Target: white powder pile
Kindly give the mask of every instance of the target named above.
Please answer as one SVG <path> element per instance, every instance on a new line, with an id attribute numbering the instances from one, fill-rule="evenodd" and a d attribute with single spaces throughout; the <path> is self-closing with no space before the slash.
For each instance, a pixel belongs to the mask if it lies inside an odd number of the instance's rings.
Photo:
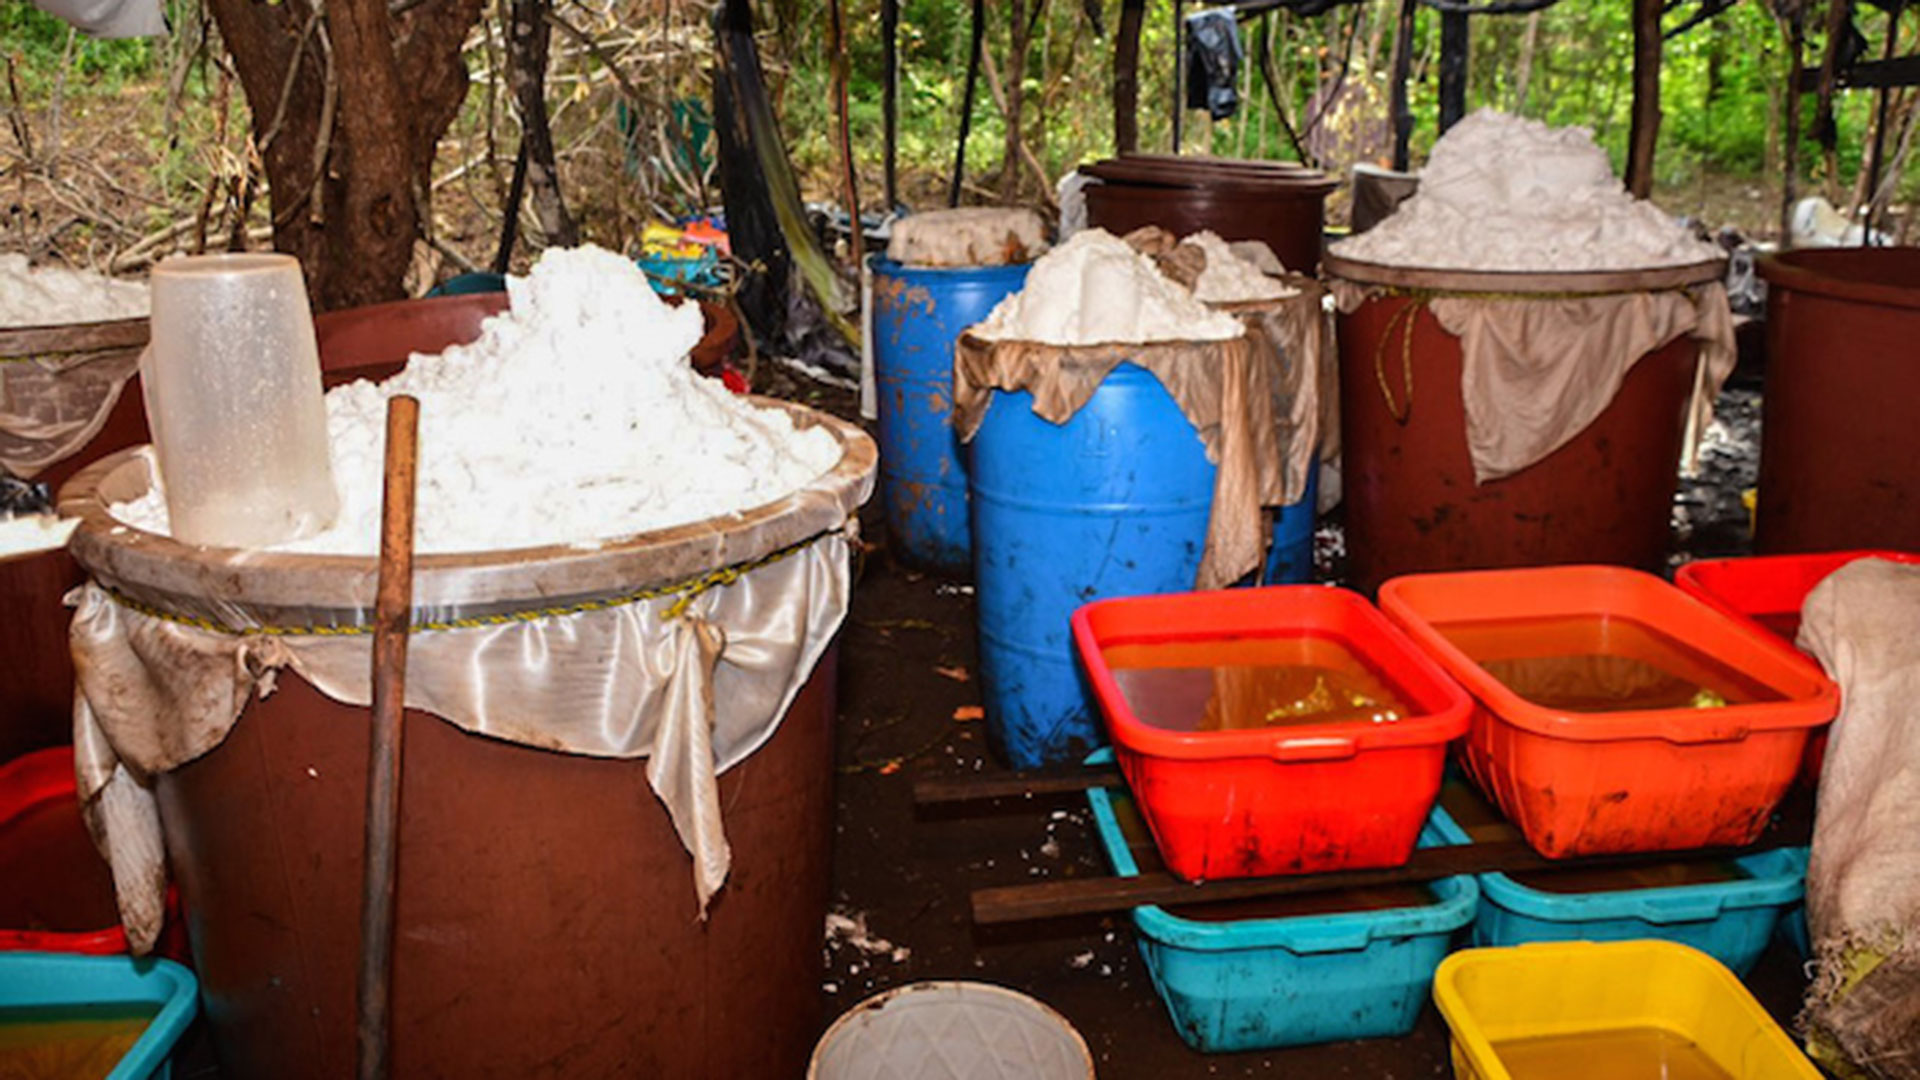
<path id="1" fill-rule="evenodd" d="M 749 404 L 693 370 L 684 358 L 703 332 L 698 305 L 667 306 L 628 259 L 597 247 L 548 251 L 526 278 L 509 278 L 510 310 L 487 321 L 478 340 L 435 356 L 415 355 L 404 371 L 379 386 L 364 380 L 336 388 L 326 396 L 332 464 L 342 509 L 332 529 L 277 550 L 366 555 L 378 551 L 386 399 L 403 392 L 421 400 L 416 546 L 423 553 L 474 552 L 611 539 L 734 512 L 781 498 L 831 468 L 840 458 L 839 444 L 823 429 L 797 430 L 788 415 Z M 166 532 L 165 496 L 154 490 L 138 502 L 113 507 L 116 517 L 148 531 Z"/>
<path id="2" fill-rule="evenodd" d="M 1377 264 L 1471 270 L 1534 271 L 1626 270 L 1690 264 L 1721 256 L 1717 247 L 1694 238 L 1686 227 L 1648 202 L 1632 198 L 1613 174 L 1607 156 L 1584 127 L 1554 129 L 1543 123 L 1483 109 L 1460 121 L 1436 143 L 1416 193 L 1373 229 L 1333 246 L 1332 252 L 1340 257 Z"/>
<path id="3" fill-rule="evenodd" d="M 32 268 L 24 254 L 0 254 L 0 328 L 58 325 L 143 317 L 149 313 L 148 286 L 143 282 L 120 280 L 89 272 L 53 267 Z"/>
<path id="4" fill-rule="evenodd" d="M 1161 274 L 1152 260 L 1102 228 L 1081 231 L 1034 263 L 1021 290 L 1002 300 L 972 332 L 985 339 L 1029 341 L 1060 346 L 1195 340 L 1224 340 L 1240 336 L 1243 328 L 1232 316 L 1216 311 Z"/>
<path id="5" fill-rule="evenodd" d="M 915 214 L 893 223 L 889 238 L 888 257 L 905 265 L 946 268 L 992 266 L 1027 262 L 1039 256 L 1046 248 L 1044 223 L 1035 212 L 1025 209 L 989 207 L 965 207 Z"/>
<path id="6" fill-rule="evenodd" d="M 0 557 L 12 556 L 42 552 L 64 547 L 79 523 L 79 519 L 63 519 L 51 514 L 27 514 L 13 517 L 0 516 Z"/>
<path id="7" fill-rule="evenodd" d="M 1297 290 L 1267 275 L 1254 263 L 1242 257 L 1223 239 L 1211 231 L 1201 231 L 1185 237 L 1180 243 L 1198 246 L 1206 254 L 1206 266 L 1194 283 L 1193 294 L 1196 299 L 1212 303 L 1232 303 L 1271 300 L 1297 295 Z"/>

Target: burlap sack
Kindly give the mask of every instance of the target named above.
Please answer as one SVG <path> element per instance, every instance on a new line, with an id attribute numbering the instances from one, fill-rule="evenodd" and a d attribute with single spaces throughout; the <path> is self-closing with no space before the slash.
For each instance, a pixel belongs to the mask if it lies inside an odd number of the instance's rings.
<path id="1" fill-rule="evenodd" d="M 839 628 L 850 597 L 849 555 L 857 527 L 855 511 L 871 492 L 878 452 L 857 428 L 784 404 L 801 426 L 825 425 L 844 447 L 839 465 L 796 493 L 753 510 L 602 545 L 417 558 L 406 703 L 480 735 L 584 756 L 648 757 L 647 778 L 693 858 L 695 888 L 703 909 L 730 868 L 715 777 L 765 743 Z M 123 919 L 136 950 L 146 951 L 159 928 L 165 876 L 160 822 L 150 780 L 217 747 L 255 697 L 271 694 L 276 673 L 288 667 L 333 699 L 356 706 L 369 703 L 375 559 L 192 548 L 117 524 L 106 508 L 144 492 L 151 476 L 148 452 L 135 449 L 90 466 L 66 487 L 61 513 L 83 519 L 71 550 L 93 579 L 74 595 L 76 770 L 87 820 L 114 874 Z"/>
<path id="2" fill-rule="evenodd" d="M 1054 424 L 1065 424 L 1093 395 L 1105 379 L 1120 363 L 1132 363 L 1150 372 L 1167 389 L 1197 433 L 1217 471 L 1207 537 L 1195 588 L 1225 587 L 1258 567 L 1270 538 L 1261 512 L 1285 489 L 1276 432 L 1270 416 L 1275 395 L 1269 354 L 1246 335 L 1231 340 L 1057 347 L 1033 342 L 988 341 L 967 333 L 956 344 L 953 424 L 962 441 L 970 441 L 977 431 L 995 390 L 1031 392 L 1033 413 Z"/>

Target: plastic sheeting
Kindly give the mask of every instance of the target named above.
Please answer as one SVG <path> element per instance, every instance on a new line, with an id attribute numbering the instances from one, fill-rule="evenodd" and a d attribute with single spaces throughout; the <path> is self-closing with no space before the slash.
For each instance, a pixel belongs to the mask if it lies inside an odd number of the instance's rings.
<path id="1" fill-rule="evenodd" d="M 160 0 L 33 0 L 35 6 L 47 13 L 61 19 L 93 37 L 107 39 L 160 36 L 169 32 Z"/>
<path id="2" fill-rule="evenodd" d="M 1122 363 L 1132 363 L 1156 376 L 1196 430 L 1217 471 L 1206 543 L 1194 587 L 1204 589 L 1224 587 L 1256 569 L 1269 539 L 1261 508 L 1281 504 L 1285 486 L 1271 404 L 1275 401 L 1270 346 L 1255 343 L 1252 332 L 1230 340 L 1084 346 L 1058 346 L 1007 340 L 990 342 L 966 333 L 957 341 L 953 424 L 962 441 L 970 441 L 982 422 L 994 390 L 1031 392 L 1035 415 L 1062 425 L 1092 398 L 1105 378 Z"/>
<path id="3" fill-rule="evenodd" d="M 1685 334 L 1700 342 L 1695 384 L 1686 412 L 1685 463 L 1691 468 L 1718 392 L 1738 360 L 1733 323 L 1724 285 L 1716 282 L 1685 290 L 1563 297 L 1500 297 L 1478 294 L 1424 294 L 1421 299 L 1446 331 L 1462 340 L 1462 393 L 1476 483 L 1510 476 L 1538 462 L 1583 432 L 1609 406 L 1633 363 Z M 1331 287 L 1342 311 L 1352 312 L 1377 289 L 1336 279 Z"/>
<path id="4" fill-rule="evenodd" d="M 1808 594 L 1797 644 L 1817 658 L 1842 690 L 1842 708 L 1833 725 L 1819 782 L 1818 807 L 1807 881 L 1807 907 L 1816 969 L 1804 1019 L 1813 1055 L 1841 1076 L 1920 1078 L 1920 711 L 1920 567 L 1863 557 L 1835 572 Z"/>
<path id="5" fill-rule="evenodd" d="M 409 653 L 406 704 L 478 734 L 565 753 L 648 759 L 647 777 L 693 859 L 694 886 L 703 908 L 724 882 L 730 863 L 715 778 L 768 740 L 844 618 L 850 594 L 849 552 L 858 526 L 852 512 L 870 495 L 876 455 L 869 439 L 846 425 L 830 422 L 845 449 L 840 466 L 787 499 L 739 515 L 652 533 L 597 549 L 551 548 L 486 556 L 429 556 L 416 560 L 415 631 Z M 76 769 L 88 822 L 112 868 L 124 924 L 137 951 L 149 948 L 160 926 L 165 879 L 163 842 L 151 778 L 218 747 L 253 699 L 271 694 L 277 673 L 289 669 L 335 700 L 358 706 L 369 702 L 374 560 L 191 548 L 114 524 L 104 509 L 146 483 L 147 459 L 123 454 L 76 478 L 61 509 L 84 519 L 72 550 L 94 579 L 77 592 L 72 639 L 78 676 L 75 710 Z"/>

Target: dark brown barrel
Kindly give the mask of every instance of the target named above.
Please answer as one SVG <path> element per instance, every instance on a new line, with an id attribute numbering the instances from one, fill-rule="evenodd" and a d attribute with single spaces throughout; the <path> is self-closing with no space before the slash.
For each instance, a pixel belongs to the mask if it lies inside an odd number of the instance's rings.
<path id="1" fill-rule="evenodd" d="M 1100 181 L 1086 187 L 1088 223 L 1120 235 L 1145 225 L 1158 225 L 1182 236 L 1207 228 L 1229 240 L 1264 240 L 1289 270 L 1312 275 L 1319 266 L 1322 251 L 1325 198 L 1338 184 L 1319 172 L 1293 164 L 1220 159 L 1135 155 L 1082 166 L 1080 171 Z"/>
<path id="2" fill-rule="evenodd" d="M 1410 317 L 1400 314 L 1417 300 L 1402 293 L 1375 296 L 1339 319 L 1343 479 L 1350 584 L 1370 595 L 1388 578 L 1414 572 L 1558 564 L 1601 563 L 1660 570 L 1668 550 L 1672 498 L 1697 358 L 1697 345 L 1689 336 L 1678 339 L 1633 363 L 1612 401 L 1583 432 L 1536 464 L 1505 478 L 1476 485 L 1467 441 L 1460 340 L 1447 332 L 1424 305 Z M 1403 358 L 1411 363 L 1412 405 L 1404 424 L 1394 419 L 1381 385 L 1382 370 L 1398 401 L 1403 383 Z"/>
<path id="3" fill-rule="evenodd" d="M 0 762 L 39 747 L 67 743 L 71 738 L 72 669 L 67 646 L 68 614 L 59 599 L 84 577 L 64 550 L 0 560 L 0 648 Z M 397 372 L 414 352 L 433 353 L 478 337 L 483 320 L 507 307 L 507 293 L 493 292 L 391 302 L 324 313 L 315 317 L 316 338 L 326 387 L 360 378 L 383 379 Z M 55 491 L 80 469 L 114 452 L 150 441 L 138 376 L 129 381 L 100 431 L 80 452 L 47 468 L 38 478 Z M 694 351 L 693 365 L 704 373 L 714 374 L 739 343 L 739 322 L 728 308 L 702 302 L 708 330 Z"/>
<path id="4" fill-rule="evenodd" d="M 1765 554 L 1876 548 L 1920 550 L 1920 432 L 1914 405 L 1920 401 L 1920 247 L 1805 250 L 1761 259 L 1758 270 L 1768 284 L 1767 351 L 1755 547 Z"/>
<path id="5" fill-rule="evenodd" d="M 734 865 L 704 924 L 698 918 L 688 857 L 645 779 L 645 760 L 606 760 L 550 752 L 472 735 L 423 712 L 407 713 L 393 992 L 393 1076 L 528 1077 L 784 1078 L 801 1076 L 819 1028 L 820 932 L 829 898 L 834 665 L 828 653 L 769 742 L 719 779 Z M 351 1075 L 368 712 L 332 701 L 288 671 L 273 696 L 252 703 L 225 742 L 204 757 L 160 778 L 158 788 L 170 859 L 188 911 L 204 1006 L 227 1077 L 328 1080 Z"/>

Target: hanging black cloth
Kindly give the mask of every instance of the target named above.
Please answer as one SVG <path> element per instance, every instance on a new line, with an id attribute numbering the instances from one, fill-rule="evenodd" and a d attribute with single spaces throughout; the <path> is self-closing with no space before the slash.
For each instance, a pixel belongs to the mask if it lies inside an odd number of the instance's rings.
<path id="1" fill-rule="evenodd" d="M 1186 106 L 1192 109 L 1205 109 L 1214 121 L 1231 117 L 1237 112 L 1239 101 L 1237 89 L 1240 68 L 1244 55 L 1239 38 L 1236 20 L 1230 10 L 1216 9 L 1189 14 L 1185 19 L 1186 59 Z"/>

